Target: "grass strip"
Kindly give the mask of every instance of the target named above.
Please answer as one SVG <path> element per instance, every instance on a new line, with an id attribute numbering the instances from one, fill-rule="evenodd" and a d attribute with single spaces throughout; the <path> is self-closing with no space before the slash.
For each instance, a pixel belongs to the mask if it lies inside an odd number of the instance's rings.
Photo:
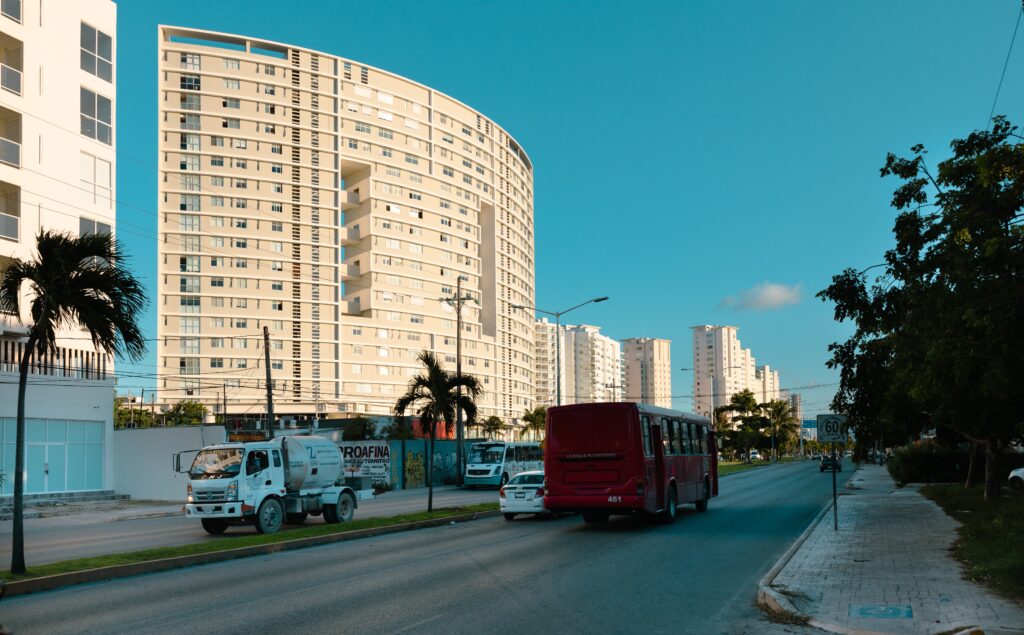
<path id="1" fill-rule="evenodd" d="M 929 485 L 921 488 L 921 493 L 941 506 L 946 513 L 962 524 L 958 531 L 959 537 L 953 548 L 953 555 L 965 565 L 965 572 L 968 579 L 978 582 L 1008 597 L 1019 601 L 1024 600 L 1024 492 L 1003 488 L 1003 495 L 997 500 L 985 501 L 983 487 L 979 486 L 966 490 L 959 484 Z"/>
<path id="2" fill-rule="evenodd" d="M 91 557 L 32 566 L 25 575 L 14 575 L 9 571 L 0 572 L 0 578 L 9 581 L 15 581 L 113 566 L 184 556 L 203 554 L 239 548 L 271 544 L 304 538 L 314 537 L 444 518 L 479 512 L 498 510 L 498 503 L 482 503 L 467 506 L 437 509 L 432 512 L 419 512 L 386 517 L 361 519 L 341 524 L 311 525 L 272 534 L 227 534 L 207 542 L 173 547 L 161 547 L 132 552 Z"/>
<path id="3" fill-rule="evenodd" d="M 718 462 L 718 475 L 723 476 L 745 471 L 752 469 L 769 465 L 767 462 L 752 462 L 754 463 L 736 462 L 729 461 L 727 462 Z"/>

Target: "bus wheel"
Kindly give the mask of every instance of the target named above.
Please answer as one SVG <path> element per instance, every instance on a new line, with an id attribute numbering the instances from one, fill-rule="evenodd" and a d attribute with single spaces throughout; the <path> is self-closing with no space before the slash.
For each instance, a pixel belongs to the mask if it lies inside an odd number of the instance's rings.
<path id="1" fill-rule="evenodd" d="M 590 524 L 602 523 L 607 522 L 609 515 L 607 512 L 583 512 L 582 516 L 585 523 Z"/>
<path id="2" fill-rule="evenodd" d="M 671 484 L 667 496 L 665 509 L 662 511 L 661 520 L 666 524 L 670 524 L 675 521 L 677 510 L 677 495 L 675 485 Z"/>
<path id="3" fill-rule="evenodd" d="M 706 478 L 704 482 L 704 487 L 703 498 L 695 502 L 696 511 L 703 512 L 707 511 L 710 497 L 710 483 Z"/>
<path id="4" fill-rule="evenodd" d="M 499 487 L 502 487 L 508 483 L 509 479 L 509 477 L 507 473 L 503 473 L 501 477 Z"/>

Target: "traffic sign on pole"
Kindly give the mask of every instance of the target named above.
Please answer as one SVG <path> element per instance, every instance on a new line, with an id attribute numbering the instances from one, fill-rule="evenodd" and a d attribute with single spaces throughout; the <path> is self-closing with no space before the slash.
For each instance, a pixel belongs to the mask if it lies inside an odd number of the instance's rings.
<path id="1" fill-rule="evenodd" d="M 847 439 L 846 422 L 846 416 L 833 414 L 819 414 L 817 417 L 817 440 L 822 443 L 840 443 L 845 444 Z"/>

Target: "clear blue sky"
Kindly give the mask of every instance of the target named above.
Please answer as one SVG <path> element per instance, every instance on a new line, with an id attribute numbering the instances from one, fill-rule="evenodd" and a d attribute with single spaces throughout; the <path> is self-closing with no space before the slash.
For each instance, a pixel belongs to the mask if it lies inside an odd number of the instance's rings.
<path id="1" fill-rule="evenodd" d="M 766 2 L 452 1 L 290 2 L 182 0 L 159 2 L 118 1 L 118 231 L 156 302 L 156 26 L 161 23 L 239 33 L 334 53 L 400 74 L 449 94 L 493 118 L 521 142 L 535 165 L 536 306 L 556 312 L 600 294 L 612 299 L 565 316 L 567 321 L 596 324 L 611 338 L 656 337 L 672 339 L 674 406 L 689 409 L 692 375 L 677 369 L 692 366 L 689 326 L 706 323 L 735 325 L 758 360 L 780 370 L 783 388 L 834 382 L 838 376 L 825 368 L 828 343 L 847 336 L 849 328 L 833 322 L 831 309 L 813 296 L 846 266 L 862 268 L 880 262 L 891 241 L 893 183 L 877 175 L 888 151 L 904 153 L 913 143 L 926 143 L 935 162 L 945 155 L 949 140 L 985 126 L 1020 7 L 1019 0 L 954 1 Z M 1024 34 L 1019 34 L 996 111 L 1024 124 Z M 807 415 L 825 411 L 835 387 L 803 391 Z M 155 344 L 141 366 L 119 365 L 122 373 L 154 374 Z M 134 392 L 154 380 L 124 376 L 120 386 Z M 155 337 L 155 312 L 151 307 L 144 329 Z"/>

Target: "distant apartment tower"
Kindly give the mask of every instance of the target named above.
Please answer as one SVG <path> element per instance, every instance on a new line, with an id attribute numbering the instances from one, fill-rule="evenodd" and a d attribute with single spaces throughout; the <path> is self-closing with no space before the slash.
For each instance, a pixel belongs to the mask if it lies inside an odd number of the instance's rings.
<path id="1" fill-rule="evenodd" d="M 779 398 L 785 399 L 789 405 L 791 412 L 796 420 L 802 425 L 803 418 L 802 397 L 799 393 L 790 393 L 786 391 L 782 391 Z"/>
<path id="2" fill-rule="evenodd" d="M 562 405 L 568 404 L 618 401 L 622 399 L 623 388 L 621 384 L 622 370 L 621 364 L 622 352 L 620 343 L 600 333 L 599 327 L 589 325 L 567 326 L 564 335 L 564 351 L 568 352 L 563 374 L 569 395 L 563 392 Z"/>
<path id="3" fill-rule="evenodd" d="M 109 0 L 77 0 L 73 2 L 27 2 L 4 0 L 0 5 L 0 189 L 0 274 L 15 260 L 35 257 L 37 233 L 43 228 L 73 234 L 114 233 L 115 219 L 116 4 Z M 32 360 L 26 397 L 26 494 L 112 489 L 113 360 L 92 347 L 85 331 L 74 328 L 58 333 L 56 353 Z M 13 493 L 18 367 L 31 319 L 24 311 L 25 324 L 14 315 L 0 314 L 0 423 L 0 470 L 7 475 L 1 494 Z"/>
<path id="4" fill-rule="evenodd" d="M 540 318 L 535 323 L 535 347 L 534 358 L 535 400 L 537 405 L 551 406 L 556 404 L 558 377 L 557 367 L 559 352 L 556 347 L 556 341 L 560 333 L 564 334 L 565 327 L 557 327 L 546 318 Z M 563 393 L 565 393 L 564 381 L 566 376 L 562 373 Z M 556 333 L 556 327 L 561 331 Z"/>
<path id="5" fill-rule="evenodd" d="M 670 340 L 654 338 L 631 338 L 622 340 L 625 383 L 624 400 L 668 408 L 672 408 Z"/>
<path id="6" fill-rule="evenodd" d="M 512 137 L 483 114 L 425 85 L 336 55 L 243 36 L 165 26 L 159 28 L 160 148 L 158 388 L 165 403 L 194 398 L 218 413 L 226 390 L 229 414 L 262 411 L 266 397 L 262 330 L 268 327 L 275 413 L 301 415 L 347 412 L 387 414 L 422 365 L 415 359 L 422 350 L 434 351 L 449 371 L 456 367 L 456 316 L 450 302 L 461 278 L 463 293 L 473 297 L 462 309 L 462 369 L 481 381 L 480 415 L 515 418 L 534 405 L 534 323 L 528 313 L 510 308 L 534 300 L 533 173 L 529 157 Z"/>
<path id="7" fill-rule="evenodd" d="M 699 413 L 711 413 L 717 408 L 729 403 L 733 394 L 750 389 L 758 403 L 762 403 L 779 398 L 779 374 L 766 365 L 758 367 L 750 349 L 742 347 L 738 338 L 738 328 L 734 326 L 699 325 L 692 327 L 692 338 L 694 379 L 693 388 L 693 409 Z"/>

